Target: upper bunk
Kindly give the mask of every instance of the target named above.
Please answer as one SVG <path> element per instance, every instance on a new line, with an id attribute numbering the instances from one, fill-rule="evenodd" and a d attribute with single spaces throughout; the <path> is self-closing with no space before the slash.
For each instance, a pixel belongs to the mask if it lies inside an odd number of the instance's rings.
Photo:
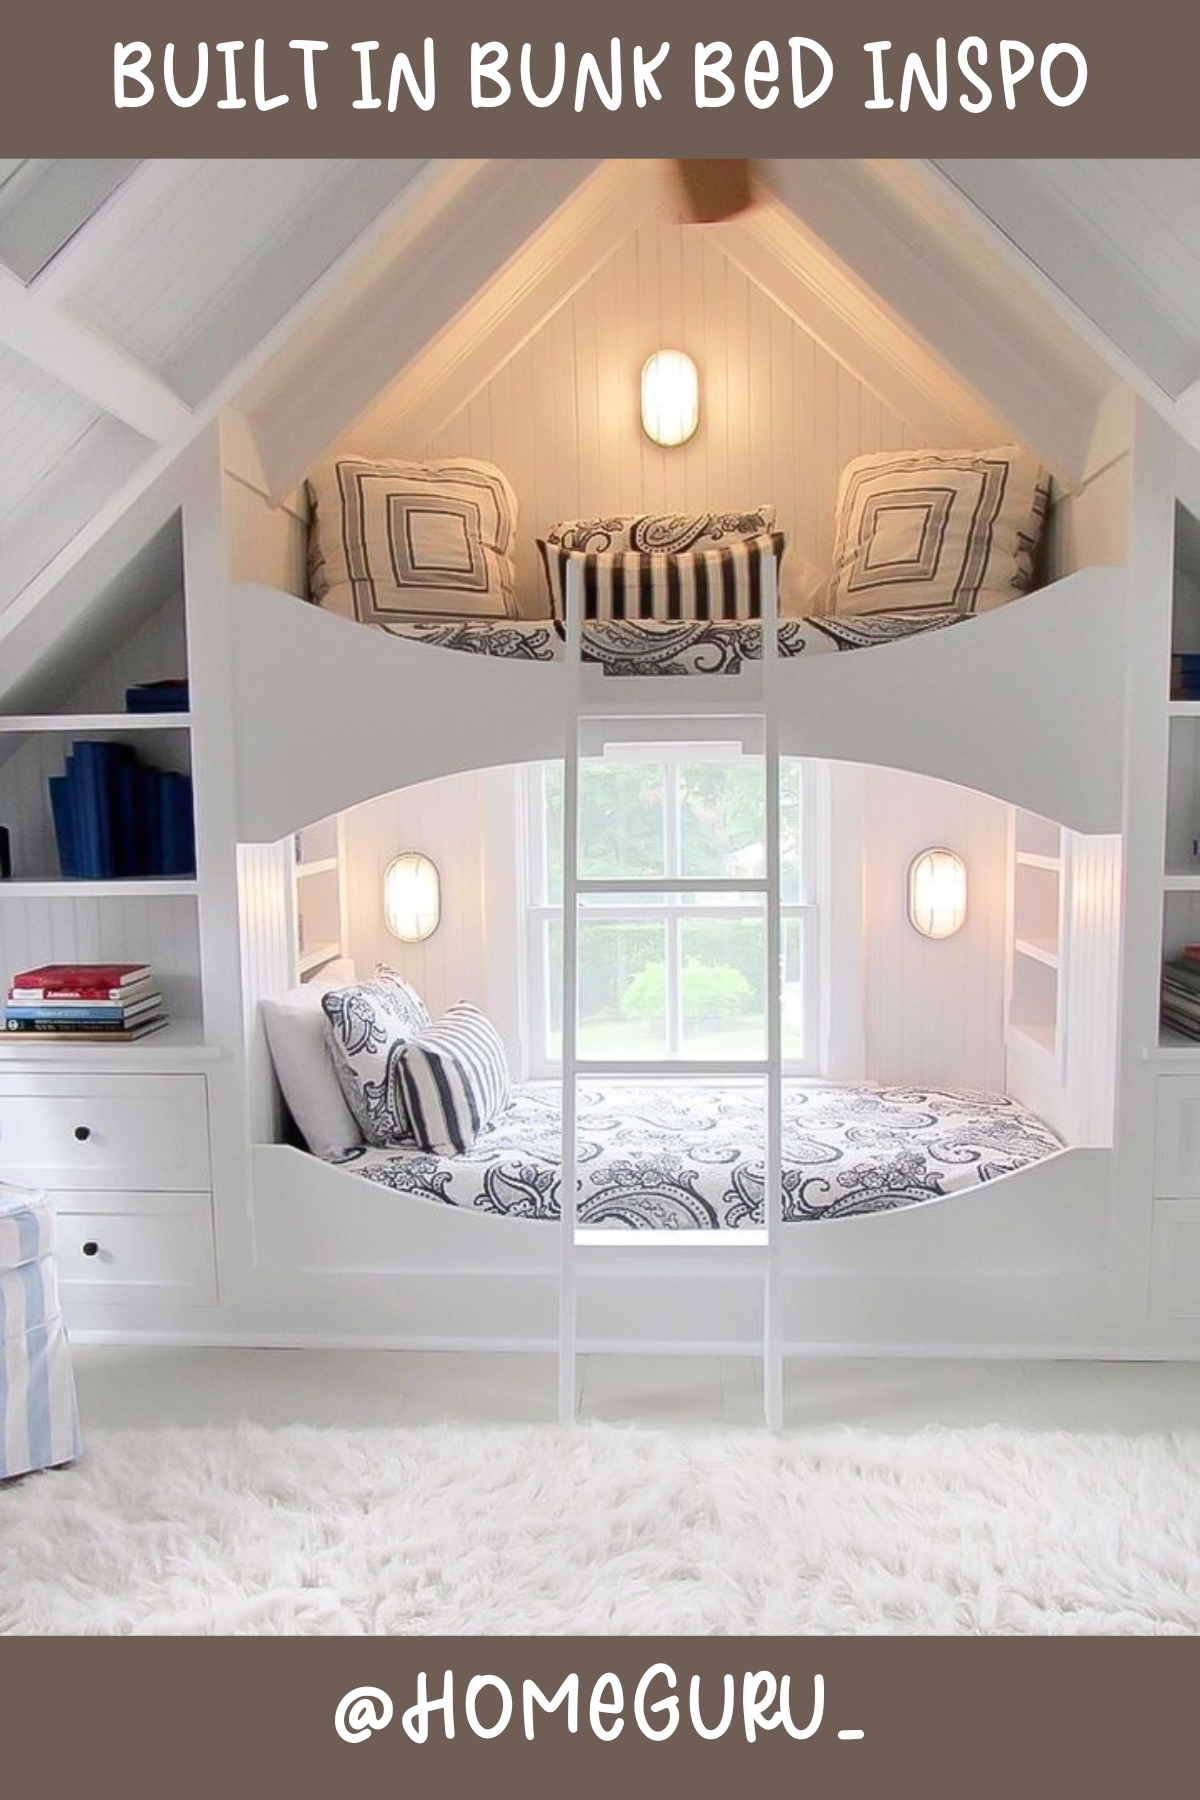
<path id="1" fill-rule="evenodd" d="M 955 625 L 840 654 L 762 654 L 738 661 L 736 672 L 657 677 L 612 675 L 597 663 L 478 655 L 360 625 L 261 584 L 235 585 L 231 592 L 232 700 L 237 749 L 237 833 L 242 842 L 266 842 L 376 795 L 467 769 L 560 757 L 581 713 L 678 719 L 685 738 L 687 718 L 703 714 L 765 713 L 775 721 L 781 753 L 892 766 L 978 789 L 1087 834 L 1121 831 L 1128 615 L 1126 572 L 1120 567 L 1084 568 L 995 610 Z"/>

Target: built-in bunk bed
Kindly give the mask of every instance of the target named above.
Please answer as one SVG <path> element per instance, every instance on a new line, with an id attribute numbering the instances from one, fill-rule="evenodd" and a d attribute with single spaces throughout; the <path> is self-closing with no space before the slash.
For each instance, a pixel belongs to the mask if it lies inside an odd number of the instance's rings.
<path id="1" fill-rule="evenodd" d="M 550 616 L 519 618 L 502 567 L 513 502 L 502 477 L 486 465 L 337 464 L 316 484 L 311 607 L 261 587 L 235 593 L 233 663 L 239 758 L 239 831 L 248 876 L 286 833 L 384 791 L 477 767 L 577 756 L 581 718 L 757 714 L 772 752 L 892 765 L 971 786 L 1114 844 L 1121 817 L 1124 596 L 1120 570 L 1082 570 L 1031 591 L 1048 484 L 1030 457 L 1010 450 L 860 458 L 842 477 L 835 565 L 825 611 L 778 618 L 778 569 L 786 549 L 767 508 L 684 521 L 644 517 L 562 522 L 541 541 Z M 404 1269 L 459 1276 L 474 1329 L 450 1328 L 452 1341 L 529 1342 L 486 1283 L 554 1274 L 572 1290 L 561 1314 L 560 1348 L 576 1336 L 571 1240 L 679 1245 L 669 1273 L 696 1272 L 709 1307 L 716 1277 L 705 1244 L 738 1241 L 765 1251 L 768 1416 L 778 1420 L 781 1277 L 804 1262 L 808 1237 L 777 1226 L 869 1219 L 940 1203 L 978 1207 L 985 1182 L 1010 1220 L 1104 1186 L 1112 1094 L 1077 1104 L 1020 1073 L 1005 1094 L 789 1081 L 731 1082 L 595 1079 L 509 1087 L 503 1070 L 491 1070 L 490 1109 L 414 1145 L 410 1117 L 348 1145 L 326 1121 L 307 1138 L 323 1158 L 264 1143 L 255 1158 L 255 1239 L 264 1264 L 352 1273 Z M 465 515 L 493 521 L 461 554 L 477 598 L 413 599 L 422 550 L 446 557 L 445 513 L 457 546 Z M 306 1008 L 310 1050 L 333 1043 L 343 1095 L 355 1099 L 348 1056 L 361 1012 L 337 1039 L 337 1007 L 314 992 Z M 418 995 L 387 993 L 391 975 L 350 983 L 333 971 L 332 994 L 376 988 L 402 1042 L 430 1030 Z M 619 1264 L 655 1283 L 668 1272 L 652 1251 L 639 1269 L 625 1249 Z M 386 1047 L 373 1069 L 377 1093 L 397 1088 Z M 488 1064 L 491 1041 L 470 1043 L 466 1059 Z"/>

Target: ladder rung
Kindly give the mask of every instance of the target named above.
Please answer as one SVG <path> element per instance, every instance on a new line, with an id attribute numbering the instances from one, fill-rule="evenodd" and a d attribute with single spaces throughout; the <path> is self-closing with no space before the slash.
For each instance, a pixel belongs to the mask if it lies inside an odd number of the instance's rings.
<path id="1" fill-rule="evenodd" d="M 575 1064 L 576 1076 L 620 1078 L 630 1077 L 673 1078 L 683 1074 L 728 1078 L 739 1077 L 765 1077 L 770 1071 L 770 1063 L 764 1059 L 719 1060 L 662 1058 L 639 1061 L 628 1060 L 578 1059 Z"/>
<path id="2" fill-rule="evenodd" d="M 625 1253 L 648 1249 L 660 1252 L 682 1254 L 689 1251 L 724 1254 L 762 1252 L 768 1249 L 768 1232 L 762 1227 L 693 1228 L 595 1227 L 579 1226 L 573 1241 L 576 1249 Z"/>
<path id="3" fill-rule="evenodd" d="M 647 895 L 730 894 L 742 893 L 765 894 L 768 888 L 767 879 L 760 877 L 660 877 L 614 878 L 581 878 L 575 884 L 577 896 L 618 894 Z"/>

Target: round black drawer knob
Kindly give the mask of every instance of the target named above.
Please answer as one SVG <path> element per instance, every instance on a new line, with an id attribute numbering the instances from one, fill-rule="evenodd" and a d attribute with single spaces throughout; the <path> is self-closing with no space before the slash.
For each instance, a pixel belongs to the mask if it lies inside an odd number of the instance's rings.
<path id="1" fill-rule="evenodd" d="M 91 1136 L 91 1128 L 86 1125 L 79 1125 L 74 1128 L 73 1136 L 78 1142 L 85 1142 L 89 1140 Z"/>
<path id="2" fill-rule="evenodd" d="M 82 1245 L 82 1254 L 86 1257 L 96 1257 L 99 1253 L 100 1247 L 97 1241 L 89 1240 Z"/>

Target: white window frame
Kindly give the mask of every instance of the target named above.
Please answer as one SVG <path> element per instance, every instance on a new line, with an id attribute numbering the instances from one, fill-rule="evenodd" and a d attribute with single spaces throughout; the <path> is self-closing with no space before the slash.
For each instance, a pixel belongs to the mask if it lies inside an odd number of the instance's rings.
<path id="1" fill-rule="evenodd" d="M 530 763 L 524 771 L 520 868 L 523 919 L 523 1034 L 529 1078 L 548 1078 L 561 1074 L 561 1060 L 547 1054 L 550 1020 L 550 927 L 563 919 L 563 905 L 534 898 L 548 892 L 547 815 L 544 794 L 544 773 L 551 763 Z M 800 862 L 804 899 L 780 904 L 781 921 L 803 920 L 803 1057 L 783 1057 L 782 1072 L 790 1076 L 820 1075 L 823 1066 L 827 1016 L 823 977 L 826 972 L 821 898 L 827 893 L 827 766 L 809 759 L 788 759 L 799 767 L 801 827 Z M 646 905 L 589 903 L 587 918 L 615 922 L 650 922 L 666 925 L 667 1045 L 663 1068 L 668 1071 L 681 1060 L 682 1023 L 680 928 L 686 922 L 765 918 L 765 897 L 734 905 L 716 898 L 673 905 L 667 896 Z M 679 847 L 681 789 L 676 782 L 666 818 L 666 850 L 669 869 Z M 695 760 L 695 748 L 656 744 L 645 760 L 679 766 Z"/>

